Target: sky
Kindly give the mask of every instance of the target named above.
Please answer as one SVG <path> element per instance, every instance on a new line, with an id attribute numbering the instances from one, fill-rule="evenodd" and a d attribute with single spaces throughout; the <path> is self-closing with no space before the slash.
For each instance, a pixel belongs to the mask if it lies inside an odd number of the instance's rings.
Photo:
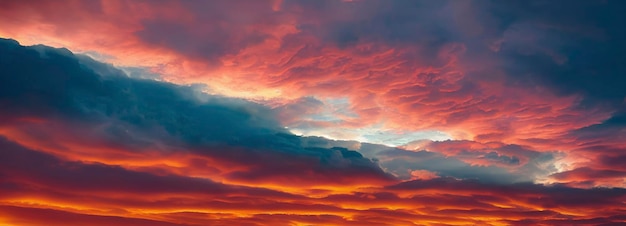
<path id="1" fill-rule="evenodd" d="M 626 2 L 617 0 L 524 0 L 224 0 L 204 1 L 182 0 L 93 0 L 0 1 L 0 226 L 59 225 L 294 225 L 626 225 L 626 13 Z"/>

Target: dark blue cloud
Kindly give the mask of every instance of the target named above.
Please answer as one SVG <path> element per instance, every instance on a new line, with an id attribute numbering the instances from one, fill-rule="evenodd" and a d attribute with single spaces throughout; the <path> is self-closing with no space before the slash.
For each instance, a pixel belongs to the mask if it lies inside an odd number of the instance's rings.
<path id="1" fill-rule="evenodd" d="M 255 177 L 259 179 L 272 176 L 287 175 L 296 179 L 302 171 L 314 170 L 318 174 L 342 180 L 342 176 L 376 178 L 384 180 L 392 179 L 374 163 L 354 151 L 328 148 L 305 148 L 301 137 L 291 134 L 278 123 L 270 109 L 245 100 L 208 95 L 189 87 L 155 81 L 130 78 L 121 71 L 110 66 L 88 59 L 83 56 L 77 57 L 65 49 L 56 49 L 42 46 L 24 47 L 14 41 L 3 39 L 0 43 L 0 108 L 4 109 L 0 115 L 0 123 L 14 123 L 19 118 L 32 117 L 60 121 L 70 125 L 80 123 L 82 136 L 88 135 L 105 137 L 111 142 L 130 149 L 138 147 L 152 147 L 159 143 L 196 152 L 220 160 L 245 164 L 255 170 L 234 173 L 240 177 Z"/>
<path id="2" fill-rule="evenodd" d="M 517 174 L 508 170 L 508 169 L 496 166 L 473 166 L 454 157 L 446 157 L 445 155 L 435 152 L 431 152 L 423 150 L 416 152 L 405 151 L 400 149 L 390 149 L 377 155 L 377 157 L 382 159 L 391 157 L 391 161 L 384 161 L 382 165 L 389 171 L 397 174 L 405 178 L 411 176 L 407 176 L 411 170 L 427 170 L 436 173 L 441 176 L 465 179 L 474 179 L 490 183 L 502 183 L 506 184 L 516 182 L 528 182 L 534 180 L 533 175 L 526 172 L 522 174 Z"/>
<path id="3" fill-rule="evenodd" d="M 312 17 L 321 17 L 320 21 L 300 23 L 301 32 L 316 36 L 330 44 L 344 46 L 361 41 L 378 41 L 390 45 L 418 45 L 421 49 L 419 55 L 436 59 L 437 53 L 445 44 L 460 43 L 466 46 L 465 59 L 481 58 L 485 60 L 498 62 L 497 66 L 507 71 L 509 84 L 531 88 L 539 85 L 551 88 L 554 93 L 561 95 L 583 95 L 582 105 L 613 104 L 622 105 L 626 96 L 626 43 L 626 29 L 624 29 L 626 5 L 623 1 L 586 1 L 578 0 L 565 2 L 533 0 L 527 1 L 418 1 L 409 0 L 389 1 L 372 1 L 368 0 L 348 2 L 328 1 L 289 0 L 284 2 L 284 8 L 300 7 L 304 9 L 300 22 Z M 481 77 L 493 71 L 468 71 L 473 76 Z M 431 61 L 427 65 L 437 65 L 438 61 Z"/>
<path id="4" fill-rule="evenodd" d="M 503 42 L 499 56 L 505 59 L 505 67 L 511 74 L 511 82 L 527 85 L 544 85 L 552 88 L 558 95 L 581 95 L 585 98 L 581 104 L 585 106 L 608 103 L 622 106 L 626 95 L 626 63 L 626 45 L 623 41 L 626 37 L 626 29 L 624 29 L 626 4 L 622 1 L 572 1 L 568 2 L 548 1 L 516 1 L 512 2 L 496 2 L 492 9 L 497 20 L 507 20 L 507 28 L 502 31 Z"/>

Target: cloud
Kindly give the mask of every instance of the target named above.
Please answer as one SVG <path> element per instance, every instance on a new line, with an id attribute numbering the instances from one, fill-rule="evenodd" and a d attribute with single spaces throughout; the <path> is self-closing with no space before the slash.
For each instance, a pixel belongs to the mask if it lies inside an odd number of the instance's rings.
<path id="1" fill-rule="evenodd" d="M 118 217 L 112 216 L 102 216 L 86 214 L 74 213 L 65 211 L 40 208 L 33 208 L 2 205 L 0 208 L 8 217 L 4 223 L 19 225 L 42 225 L 40 224 L 53 225 L 82 224 L 87 223 L 91 225 L 133 225 L 147 225 L 164 226 L 187 225 L 167 222 L 143 219 Z"/>
<path id="2" fill-rule="evenodd" d="M 625 46 L 621 43 L 616 41 L 624 38 L 624 34 L 618 21 L 623 20 L 623 15 L 613 14 L 626 6 L 622 3 L 617 1 L 608 1 L 604 2 L 581 2 L 565 5 L 554 3 L 524 2 L 516 6 L 504 4 L 497 4 L 497 8 L 501 10 L 507 10 L 515 19 L 503 33 L 503 54 L 506 60 L 510 59 L 508 66 L 511 70 L 511 79 L 526 84 L 531 83 L 550 86 L 560 95 L 579 94 L 585 96 L 584 104 L 600 103 L 607 101 L 620 104 L 625 96 L 622 78 L 619 75 L 624 73 L 625 67 L 617 62 L 624 57 L 623 50 Z M 560 14 L 546 13 L 557 10 L 561 10 Z M 532 68 L 522 68 L 530 64 L 536 65 Z M 518 61 L 516 65 L 510 64 L 514 60 Z M 617 15 L 610 18 L 603 15 Z"/>
<path id="3" fill-rule="evenodd" d="M 273 196 L 288 195 L 266 190 L 225 185 L 205 179 L 172 175 L 160 176 L 142 172 L 134 172 L 121 167 L 95 163 L 72 162 L 64 161 L 51 155 L 25 148 L 2 137 L 0 141 L 0 146 L 3 150 L 2 155 L 2 170 L 5 184 L 23 183 L 52 190 L 69 191 L 73 190 L 83 193 L 116 192 L 114 193 L 145 194 L 163 193 L 194 194 L 216 196 L 244 193 L 250 196 L 256 194 Z"/>
<path id="4" fill-rule="evenodd" d="M 623 222 L 624 182 L 624 113 L 625 105 L 623 12 L 625 4 L 619 1 L 575 2 L 568 4 L 540 1 L 508 2 L 484 1 L 312 1 L 292 0 L 259 2 L 237 1 L 194 2 L 182 1 L 69 1 L 47 2 L 11 1 L 0 2 L 0 36 L 11 37 L 23 43 L 65 47 L 56 49 L 40 45 L 23 47 L 13 40 L 0 39 L 0 131 L 3 149 L 0 204 L 13 218 L 0 218 L 0 224 L 43 224 L 16 219 L 41 214 L 51 219 L 48 224 L 63 224 L 54 220 L 69 216 L 94 223 L 221 225 L 294 225 L 299 224 L 350 225 L 475 224 L 607 224 Z M 292 135 L 289 130 L 300 134 L 402 145 L 397 147 L 354 141 Z M 72 52 L 98 57 L 105 64 Z"/>
<path id="5" fill-rule="evenodd" d="M 395 144 L 410 142 L 409 138 L 387 141 L 388 134 L 416 134 L 438 131 L 455 140 L 474 140 L 481 143 L 497 142 L 516 145 L 550 156 L 557 152 L 568 157 L 557 163 L 544 165 L 531 163 L 533 175 L 541 175 L 555 167 L 561 171 L 594 164 L 580 156 L 599 150 L 613 152 L 596 158 L 619 157 L 623 148 L 617 135 L 605 126 L 596 134 L 607 134 L 605 138 L 595 139 L 576 131 L 619 118 L 624 96 L 619 78 L 621 68 L 611 60 L 620 59 L 620 44 L 612 45 L 622 35 L 614 21 L 603 18 L 624 5 L 617 2 L 572 4 L 566 7 L 562 16 L 543 12 L 555 11 L 558 4 L 531 1 L 526 3 L 396 1 L 389 3 L 374 1 L 333 2 L 283 1 L 248 4 L 220 1 L 212 3 L 164 2 L 159 3 L 110 1 L 98 4 L 67 2 L 67 8 L 87 8 L 59 15 L 50 4 L 6 3 L 5 17 L 21 12 L 24 19 L 3 25 L 2 33 L 32 42 L 28 37 L 39 36 L 41 41 L 67 46 L 74 50 L 114 57 L 107 60 L 117 65 L 139 67 L 160 75 L 162 80 L 180 83 L 202 83 L 213 93 L 250 97 L 261 103 L 275 102 L 284 104 L 272 110 L 246 103 L 221 109 L 193 103 L 196 98 L 219 102 L 220 98 L 199 95 L 196 90 L 172 86 L 175 92 L 192 100 L 169 106 L 184 112 L 152 111 L 149 106 L 169 104 L 168 97 L 126 96 L 137 100 L 136 105 L 119 108 L 108 103 L 89 113 L 82 112 L 81 108 L 90 109 L 101 103 L 90 98 L 70 100 L 64 97 L 47 99 L 47 95 L 31 97 L 37 112 L 60 109 L 79 116 L 100 118 L 102 123 L 97 132 L 112 140 L 119 140 L 117 147 L 134 147 L 152 145 L 151 149 L 171 149 L 175 144 L 215 145 L 225 139 L 241 143 L 257 131 L 260 137 L 279 131 L 287 133 L 280 123 L 301 134 Z M 505 153 L 487 152 L 454 154 L 462 163 L 486 166 L 507 167 L 518 161 L 523 167 L 531 157 L 520 156 L 521 149 Z M 167 85 L 145 85 L 131 81 L 117 88 L 100 87 L 94 89 L 107 94 L 119 88 L 153 93 L 168 93 Z M 91 63 L 88 58 L 78 57 L 80 62 L 100 74 L 124 74 L 109 67 Z M 250 131 L 247 126 L 237 127 L 222 119 L 245 120 L 256 129 Z M 195 120 L 202 114 L 226 114 L 213 122 L 209 119 Z M 102 38 L 67 35 L 73 32 L 83 34 L 104 34 Z M 121 121 L 110 124 L 106 110 Z M 48 21 L 46 28 L 36 29 L 35 22 Z M 596 81 L 588 76 L 597 72 L 603 78 Z M 298 146 L 298 139 L 284 139 Z M 203 132 L 208 126 L 218 133 Z M 389 131 L 380 135 L 369 130 Z M 240 113 L 237 108 L 245 108 L 249 113 Z M 591 10 L 586 14 L 577 13 L 586 8 Z M 53 95 L 58 91 L 41 89 Z M 117 84 L 115 76 L 106 78 Z M 584 60 L 590 55 L 597 56 L 592 60 Z M 603 145 L 591 145 L 590 139 Z M 571 23 L 582 24 L 573 29 Z"/>
<path id="6" fill-rule="evenodd" d="M 575 185 L 587 187 L 604 186 L 621 186 L 625 183 L 624 178 L 626 175 L 626 171 L 614 170 L 607 169 L 601 170 L 594 169 L 587 167 L 581 167 L 573 170 L 557 173 L 549 176 L 559 182 L 568 183 Z"/>
<path id="7" fill-rule="evenodd" d="M 356 149 L 368 158 L 376 159 L 382 168 L 404 180 L 411 179 L 415 171 L 425 171 L 435 175 L 465 179 L 475 179 L 485 182 L 500 184 L 506 184 L 522 182 L 537 182 L 543 180 L 553 173 L 558 171 L 558 162 L 566 156 L 562 153 L 558 152 L 532 150 L 527 147 L 496 142 L 486 143 L 464 140 L 453 140 L 435 141 L 421 140 L 406 145 L 400 148 L 394 148 L 382 145 L 363 143 Z"/>
<path id="8" fill-rule="evenodd" d="M 536 202 L 532 204 L 538 207 L 551 208 L 567 206 L 572 207 L 579 207 L 584 206 L 588 208 L 592 206 L 601 206 L 609 204 L 618 204 L 620 199 L 624 196 L 624 189 L 618 188 L 601 188 L 587 189 L 573 188 L 561 185 L 546 186 L 528 183 L 523 183 L 504 185 L 497 185 L 485 184 L 475 180 L 460 180 L 449 178 L 439 178 L 431 180 L 415 180 L 389 186 L 389 190 L 394 190 L 418 193 L 421 190 L 435 189 L 442 192 L 445 191 L 451 194 L 457 193 L 461 194 L 465 193 L 470 194 L 476 193 L 487 194 L 495 194 L 510 195 L 511 200 L 519 200 L 523 202 Z M 551 197 L 543 201 L 543 197 Z"/>
<path id="9" fill-rule="evenodd" d="M 585 189 L 556 185 L 548 186 L 528 183 L 502 184 L 483 183 L 477 180 L 462 180 L 445 177 L 406 181 L 383 187 L 356 188 L 346 192 L 339 190 L 329 193 L 314 190 L 301 190 L 296 194 L 280 191 L 286 187 L 260 188 L 218 183 L 205 178 L 198 178 L 185 175 L 158 175 L 126 169 L 122 166 L 116 166 L 94 163 L 67 161 L 39 151 L 28 149 L 2 138 L 0 145 L 4 151 L 2 155 L 0 191 L 1 208 L 6 214 L 0 221 L 10 225 L 38 225 L 44 223 L 51 225 L 61 225 L 75 221 L 83 224 L 104 225 L 113 223 L 123 225 L 205 225 L 240 225 L 293 224 L 298 223 L 356 225 L 391 225 L 421 223 L 466 223 L 481 224 L 495 222 L 513 224 L 558 222 L 568 224 L 584 222 L 603 223 L 616 223 L 623 219 L 620 210 L 621 204 L 626 197 L 626 190 L 619 188 L 601 188 Z M 312 175 L 299 175 L 308 178 Z"/>
<path id="10" fill-rule="evenodd" d="M 2 119 L 7 125 L 7 137 L 45 149 L 53 147 L 54 153 L 79 159 L 89 155 L 89 151 L 98 152 L 98 148 L 109 147 L 127 156 L 141 150 L 170 152 L 180 150 L 192 151 L 201 158 L 207 158 L 221 166 L 223 176 L 232 179 L 254 177 L 268 182 L 287 183 L 291 180 L 300 180 L 298 175 L 305 171 L 324 178 L 320 183 L 358 182 L 358 178 L 369 178 L 374 181 L 384 181 L 392 179 L 375 164 L 354 151 L 322 148 L 306 148 L 301 145 L 301 138 L 290 134 L 278 123 L 270 109 L 244 100 L 206 95 L 188 87 L 153 81 L 129 78 L 122 71 L 92 61 L 87 64 L 80 64 L 85 60 L 74 57 L 71 52 L 40 46 L 35 50 L 31 47 L 22 47 L 11 41 L 3 41 L 3 53 L 8 59 L 2 62 L 2 90 L 0 94 L 5 110 Z M 33 118 L 43 123 L 15 123 Z M 239 165 L 240 170 L 228 172 L 234 165 Z M 41 134 L 45 138 L 39 139 L 28 134 Z M 283 177 L 280 181 L 270 181 L 270 177 Z M 115 72 L 110 74 L 97 74 L 96 72 Z M 98 142 L 100 147 L 88 147 Z"/>
<path id="11" fill-rule="evenodd" d="M 6 3 L 5 16 L 13 18 L 16 12 L 26 19 L 3 25 L 2 34 L 31 42 L 38 41 L 114 56 L 110 61 L 121 66 L 146 68 L 152 73 L 160 74 L 163 80 L 181 83 L 204 83 L 214 93 L 258 99 L 280 99 L 284 103 L 303 98 L 315 98 L 323 101 L 329 98 L 345 98 L 348 102 L 348 111 L 355 115 L 333 123 L 283 118 L 285 123 L 296 122 L 308 131 L 325 131 L 352 138 L 333 129 L 339 127 L 364 128 L 376 124 L 384 129 L 405 132 L 441 131 L 457 139 L 474 139 L 485 142 L 495 141 L 538 146 L 536 139 L 557 139 L 569 130 L 596 124 L 611 117 L 611 113 L 622 106 L 624 95 L 619 76 L 623 70 L 615 61 L 622 58 L 620 25 L 615 21 L 601 16 L 616 14 L 624 5 L 617 1 L 571 4 L 561 9 L 559 4 L 532 1 L 517 3 L 440 1 L 436 3 L 421 1 L 274 1 L 242 4 L 238 1 L 218 1 L 210 3 L 164 1 L 157 3 L 111 1 L 96 3 L 65 2 L 66 7 L 86 10 L 72 10 L 65 14 L 56 14 L 53 5 L 43 4 L 36 6 L 25 3 Z M 105 34 L 96 39 L 87 34 Z M 44 29 L 34 25 L 46 21 Z M 332 108 L 332 104 L 325 103 L 323 108 Z M 540 148 L 557 149 L 556 145 Z M 548 13 L 559 10 L 562 14 Z M 42 37 L 36 41 L 29 37 Z"/>

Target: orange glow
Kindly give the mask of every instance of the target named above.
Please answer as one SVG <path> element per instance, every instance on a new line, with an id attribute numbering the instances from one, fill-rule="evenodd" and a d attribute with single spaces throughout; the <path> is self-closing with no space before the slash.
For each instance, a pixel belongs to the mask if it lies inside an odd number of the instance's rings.
<path id="1" fill-rule="evenodd" d="M 487 189 L 481 188 L 482 185 L 444 179 L 429 179 L 434 182 L 438 181 L 447 183 L 452 186 L 436 186 L 431 188 L 407 189 L 399 189 L 394 186 L 405 186 L 400 184 L 386 188 L 381 186 L 357 187 L 352 185 L 311 187 L 306 185 L 299 188 L 294 184 L 289 187 L 266 184 L 248 184 L 252 186 L 269 191 L 280 191 L 277 198 L 270 194 L 228 192 L 218 196 L 203 192 L 185 195 L 176 191 L 155 193 L 148 196 L 130 193 L 123 194 L 118 192 L 105 190 L 97 192 L 77 190 L 71 194 L 60 190 L 47 193 L 38 193 L 34 190 L 30 191 L 21 191 L 16 195 L 0 196 L 1 208 L 16 211 L 3 218 L 4 223 L 10 225 L 23 224 L 10 216 L 23 216 L 36 213 L 44 209 L 58 211 L 53 214 L 75 214 L 83 216 L 112 216 L 127 219 L 142 219 L 173 223 L 242 223 L 252 219 L 263 224 L 273 222 L 265 220 L 264 215 L 281 215 L 286 219 L 294 218 L 292 224 L 302 218 L 317 216 L 318 223 L 333 225 L 360 225 L 375 224 L 408 225 L 412 223 L 431 225 L 443 223 L 454 225 L 490 223 L 494 224 L 507 225 L 506 220 L 532 219 L 536 216 L 539 221 L 547 216 L 563 215 L 572 220 L 606 216 L 612 214 L 610 208 L 605 212 L 594 207 L 595 203 L 587 203 L 583 205 L 549 203 L 552 199 L 540 190 L 510 187 Z M 16 181 L 8 180 L 8 184 L 32 184 L 56 189 L 47 182 L 29 181 L 28 176 Z M 626 196 L 609 196 L 593 202 L 608 202 L 621 206 Z M 201 218 L 184 216 L 191 213 L 206 216 Z M 97 224 L 105 219 L 94 218 L 92 223 Z M 225 186 L 239 186 L 226 182 Z M 34 225 L 43 222 L 33 221 Z M 169 169 L 173 166 L 162 166 Z M 610 204 L 598 204 L 605 206 Z"/>
<path id="2" fill-rule="evenodd" d="M 208 92 L 259 100 L 280 99 L 293 99 L 312 95 L 321 97 L 340 96 L 349 98 L 352 111 L 359 115 L 358 119 L 345 121 L 341 126 L 349 128 L 358 128 L 381 122 L 388 129 L 416 130 L 437 129 L 452 134 L 458 139 L 473 139 L 481 141 L 496 141 L 534 145 L 541 149 L 551 149 L 560 144 L 537 144 L 528 140 L 538 137 L 560 137 L 568 128 L 578 128 L 606 120 L 611 112 L 585 111 L 573 110 L 578 97 L 559 97 L 542 91 L 530 93 L 524 89 L 501 87 L 498 80 L 484 81 L 480 80 L 474 81 L 482 92 L 480 96 L 466 95 L 459 84 L 460 80 L 466 78 L 465 73 L 475 67 L 460 61 L 459 57 L 466 51 L 466 46 L 455 42 L 441 48 L 437 54 L 437 60 L 441 62 L 441 66 L 428 65 L 428 59 L 406 59 L 406 55 L 421 51 L 422 46 L 405 46 L 397 47 L 375 42 L 364 42 L 345 48 L 326 46 L 314 37 L 300 35 L 296 43 L 284 44 L 284 38 L 303 32 L 296 27 L 294 15 L 284 12 L 273 15 L 282 22 L 269 24 L 255 23 L 249 25 L 243 30 L 259 30 L 270 37 L 259 43 L 249 45 L 235 53 L 222 56 L 219 60 L 222 64 L 208 63 L 204 59 L 142 42 L 135 34 L 143 29 L 141 21 L 161 16 L 179 23 L 194 22 L 193 16 L 186 12 L 186 7 L 174 2 L 162 5 L 130 2 L 107 1 L 103 3 L 100 17 L 88 17 L 82 10 L 68 10 L 67 17 L 90 18 L 89 20 L 72 20 L 72 32 L 61 26 L 63 21 L 53 21 L 46 23 L 32 23 L 46 18 L 65 19 L 48 10 L 52 5 L 46 5 L 31 11 L 23 5 L 16 4 L 1 14 L 6 17 L 29 16 L 21 22 L 10 23 L 0 29 L 0 36 L 15 38 L 26 45 L 41 44 L 66 47 L 79 52 L 94 51 L 107 56 L 115 56 L 105 60 L 119 66 L 147 67 L 153 72 L 161 74 L 163 80 L 182 84 L 203 83 L 209 86 Z M 315 76 L 308 76 L 304 71 L 298 74 L 293 71 L 315 67 Z M 71 2 L 70 7 L 86 7 L 87 3 Z M 433 96 L 446 99 L 447 104 L 440 104 Z M 101 34 L 100 39 L 94 40 L 90 34 Z M 461 115 L 471 116 L 465 120 Z M 437 75 L 436 80 L 432 80 L 432 75 Z M 128 13 L 129 9 L 139 13 Z M 272 6 L 275 10 L 279 1 Z"/>
<path id="3" fill-rule="evenodd" d="M 568 22 L 581 12 L 562 9 L 567 25 L 545 22 L 527 14 L 553 16 L 536 8 L 551 4 L 482 2 L 438 1 L 295 1 L 291 0 L 157 1 L 102 0 L 0 1 L 0 37 L 18 40 L 21 45 L 44 45 L 68 49 L 109 65 L 90 66 L 81 56 L 52 56 L 40 47 L 17 47 L 0 38 L 0 77 L 0 115 L 0 226 L 54 225 L 186 225 L 357 225 L 594 225 L 626 223 L 626 158 L 625 99 L 620 85 L 623 67 L 607 73 L 621 57 L 611 47 L 593 45 L 624 39 L 596 25 L 613 21 L 593 21 L 580 28 Z M 580 69 L 581 62 L 596 67 Z M 53 65 L 41 74 L 44 63 Z M 588 14 L 598 13 L 592 6 Z"/>

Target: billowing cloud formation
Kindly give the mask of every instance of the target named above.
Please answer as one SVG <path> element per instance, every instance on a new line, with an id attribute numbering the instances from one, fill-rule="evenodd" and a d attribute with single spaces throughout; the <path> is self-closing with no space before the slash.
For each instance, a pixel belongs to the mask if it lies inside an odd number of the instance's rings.
<path id="1" fill-rule="evenodd" d="M 1 42 L 2 91 L 0 95 L 3 108 L 0 133 L 2 185 L 0 207 L 5 214 L 0 220 L 9 225 L 117 224 L 122 225 L 268 225 L 324 224 L 329 225 L 402 225 L 446 223 L 452 224 L 463 223 L 478 224 L 492 222 L 511 224 L 545 223 L 551 224 L 623 222 L 623 206 L 626 190 L 615 188 L 580 189 L 559 185 L 545 186 L 528 183 L 529 178 L 520 178 L 547 169 L 538 166 L 544 161 L 551 161 L 555 155 L 529 150 L 519 146 L 474 143 L 465 141 L 420 142 L 405 147 L 416 151 L 351 141 L 335 141 L 317 137 L 299 137 L 286 132 L 275 119 L 270 109 L 244 100 L 208 95 L 189 87 L 127 77 L 122 71 L 82 56 L 76 56 L 67 50 L 41 46 L 25 47 L 6 39 Z M 594 173 L 584 169 L 551 175 L 558 180 Z M 346 146 L 379 159 L 374 162 Z M 600 171 L 614 180 L 620 173 Z M 379 164 L 392 175 L 382 171 Z M 300 102 L 316 102 L 304 99 Z"/>
<path id="2" fill-rule="evenodd" d="M 9 39 L 0 39 L 0 128 L 3 168 L 0 172 L 2 196 L 0 222 L 19 225 L 42 225 L 30 216 L 44 215 L 51 219 L 73 218 L 98 224 L 230 225 L 251 224 L 395 225 L 430 224 L 623 224 L 626 146 L 626 103 L 624 15 L 626 4 L 620 1 L 575 1 L 568 3 L 537 1 L 330 1 L 289 0 L 265 1 L 68 1 L 0 1 L 0 35 L 34 46 L 24 47 Z M 73 50 L 48 48 L 39 43 Z"/>
<path id="3" fill-rule="evenodd" d="M 359 175 L 372 176 L 372 180 L 386 180 L 386 175 L 373 163 L 354 151 L 339 149 L 307 148 L 301 145 L 300 138 L 281 128 L 268 109 L 256 104 L 242 100 L 207 95 L 189 88 L 165 83 L 129 78 L 107 65 L 99 65 L 95 68 L 86 66 L 97 64 L 91 60 L 74 57 L 70 51 L 40 46 L 25 48 L 9 40 L 3 40 L 3 88 L 1 92 L 4 108 L 2 120 L 6 136 L 41 148 L 51 148 L 58 154 L 77 159 L 92 158 L 90 152 L 66 151 L 68 145 L 75 145 L 101 152 L 101 147 L 118 151 L 133 150 L 125 155 L 157 154 L 179 150 L 192 151 L 198 158 L 190 160 L 200 164 L 206 164 L 227 178 L 251 180 L 266 177 L 284 177 L 279 179 L 292 182 L 304 173 L 321 177 L 327 182 L 334 180 L 338 183 L 347 180 L 358 180 Z M 98 75 L 96 71 L 116 72 L 105 76 Z M 95 141 L 100 146 L 90 147 Z M 44 137 L 30 136 L 37 133 Z M 85 60 L 89 64 L 80 64 Z"/>
<path id="4" fill-rule="evenodd" d="M 458 139 L 468 139 L 486 142 L 496 141 L 529 145 L 551 145 L 540 149 L 561 149 L 558 143 L 569 130 L 603 122 L 624 105 L 624 66 L 618 62 L 624 57 L 622 15 L 618 13 L 625 5 L 619 1 L 581 2 L 565 5 L 535 1 L 507 3 L 492 1 L 373 1 L 288 1 L 222 1 L 200 2 L 188 1 L 134 2 L 120 1 L 47 3 L 11 2 L 2 3 L 3 24 L 0 34 L 32 43 L 41 42 L 69 47 L 101 58 L 119 65 L 147 67 L 151 73 L 161 74 L 165 80 L 181 83 L 206 83 L 210 92 L 252 98 L 264 102 L 287 103 L 314 96 L 323 101 L 325 108 L 334 108 L 332 100 L 345 99 L 347 105 L 330 120 L 284 118 L 289 127 L 311 134 L 347 139 L 362 138 L 361 132 L 374 129 L 399 131 L 404 134 L 416 131 L 439 131 Z M 330 128 L 359 128 L 351 133 Z M 65 13 L 57 13 L 56 5 L 65 5 Z"/>

